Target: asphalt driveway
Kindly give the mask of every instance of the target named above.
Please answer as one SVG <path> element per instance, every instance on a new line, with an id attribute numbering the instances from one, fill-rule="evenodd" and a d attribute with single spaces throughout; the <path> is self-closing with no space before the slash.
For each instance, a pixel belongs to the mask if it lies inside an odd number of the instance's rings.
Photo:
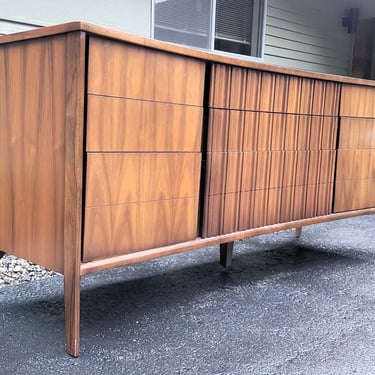
<path id="1" fill-rule="evenodd" d="M 237 374 L 362 374 L 375 375 L 375 215 L 304 227 L 301 239 L 294 238 L 294 231 L 286 231 L 236 242 L 232 269 L 227 270 L 218 265 L 219 253 L 217 246 L 82 277 L 81 328 L 81 356 L 75 360 L 64 352 L 63 279 L 59 276 L 0 289 L 0 375 L 53 374 Z"/>

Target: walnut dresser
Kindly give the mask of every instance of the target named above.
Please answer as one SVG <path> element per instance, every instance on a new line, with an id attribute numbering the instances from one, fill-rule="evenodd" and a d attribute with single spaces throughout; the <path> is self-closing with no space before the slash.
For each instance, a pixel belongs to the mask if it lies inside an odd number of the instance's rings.
<path id="1" fill-rule="evenodd" d="M 79 355 L 80 277 L 89 273 L 216 244 L 220 246 L 221 264 L 230 265 L 234 240 L 291 228 L 301 228 L 306 225 L 355 216 L 375 213 L 375 82 L 275 67 L 137 37 L 83 22 L 70 23 L 0 37 L 0 250 L 37 263 L 64 275 L 66 347 L 69 354 Z"/>

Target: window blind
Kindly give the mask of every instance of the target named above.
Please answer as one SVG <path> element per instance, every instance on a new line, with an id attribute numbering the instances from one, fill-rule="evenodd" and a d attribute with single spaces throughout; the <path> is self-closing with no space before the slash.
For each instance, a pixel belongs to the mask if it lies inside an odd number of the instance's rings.
<path id="1" fill-rule="evenodd" d="M 211 12 L 211 0 L 168 0 L 155 3 L 155 16 L 154 37 L 157 39 L 204 48 L 210 48 Z"/>
<path id="2" fill-rule="evenodd" d="M 216 0 L 216 12 L 215 37 L 220 38 L 246 43 L 251 43 L 251 27 L 253 16 L 253 0 Z"/>

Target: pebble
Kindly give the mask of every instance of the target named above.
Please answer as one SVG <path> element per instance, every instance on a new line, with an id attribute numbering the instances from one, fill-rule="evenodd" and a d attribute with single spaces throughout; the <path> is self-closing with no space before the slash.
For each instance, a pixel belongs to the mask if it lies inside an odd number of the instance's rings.
<path id="1" fill-rule="evenodd" d="M 0 288 L 15 284 L 18 284 L 23 282 L 27 282 L 48 277 L 55 275 L 55 272 L 51 271 L 27 261 L 8 254 L 5 254 L 3 258 L 0 259 Z"/>

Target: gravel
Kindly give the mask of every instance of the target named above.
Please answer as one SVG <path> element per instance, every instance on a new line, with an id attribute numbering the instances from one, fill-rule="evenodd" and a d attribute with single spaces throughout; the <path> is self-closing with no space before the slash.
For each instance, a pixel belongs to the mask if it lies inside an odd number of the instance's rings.
<path id="1" fill-rule="evenodd" d="M 30 262 L 16 257 L 8 254 L 5 254 L 3 258 L 0 259 L 0 289 L 9 285 L 19 284 L 24 282 L 41 279 L 54 275 L 55 273 L 40 266 L 38 266 Z"/>

